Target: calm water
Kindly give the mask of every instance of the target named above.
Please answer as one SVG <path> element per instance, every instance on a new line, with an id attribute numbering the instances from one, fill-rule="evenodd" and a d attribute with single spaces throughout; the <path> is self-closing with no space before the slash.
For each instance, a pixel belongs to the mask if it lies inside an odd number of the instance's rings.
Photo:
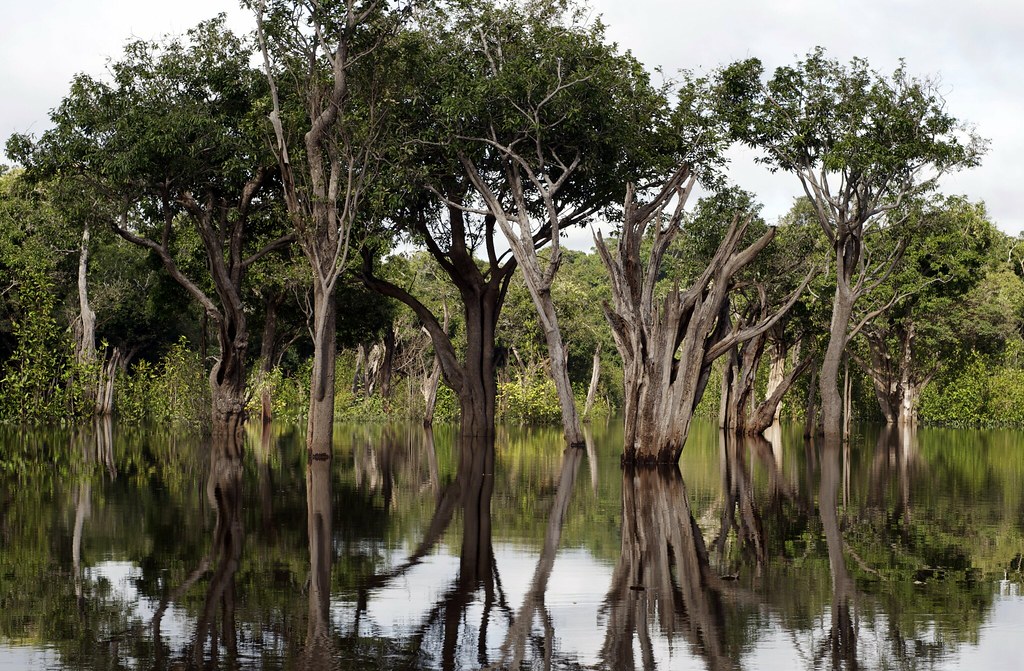
<path id="1" fill-rule="evenodd" d="M 106 427 L 70 432 L 0 432 L 0 669 L 502 669 L 802 669 L 1024 669 L 1020 642 L 1024 611 L 1020 554 L 1024 551 L 1024 436 L 1014 432 L 922 431 L 906 437 L 867 428 L 846 447 L 813 446 L 785 431 L 770 443 L 727 441 L 710 425 L 697 425 L 678 471 L 625 473 L 620 468 L 621 428 L 594 426 L 590 448 L 563 453 L 557 430 L 502 429 L 494 445 L 458 445 L 452 430 L 397 426 L 338 426 L 334 461 L 308 463 L 299 427 L 254 428 L 241 459 L 228 458 L 203 439 L 165 429 L 151 432 Z"/>

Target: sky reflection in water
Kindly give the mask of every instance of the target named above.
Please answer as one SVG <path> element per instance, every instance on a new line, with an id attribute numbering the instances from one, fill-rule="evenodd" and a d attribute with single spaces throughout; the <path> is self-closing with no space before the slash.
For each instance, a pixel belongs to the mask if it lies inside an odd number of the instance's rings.
<path id="1" fill-rule="evenodd" d="M 74 455 L 68 462 L 9 474 L 0 479 L 0 668 L 261 668 L 664 668 L 727 669 L 860 668 L 1020 668 L 1017 633 L 1024 614 L 1020 553 L 1024 545 L 1024 443 L 1016 433 L 922 430 L 908 437 L 868 428 L 847 446 L 810 445 L 791 432 L 775 442 L 727 439 L 705 424 L 697 427 L 678 471 L 623 473 L 617 462 L 622 429 L 594 426 L 589 450 L 563 453 L 557 430 L 502 429 L 494 445 L 459 445 L 452 430 L 389 426 L 340 426 L 334 461 L 306 464 L 300 428 L 253 429 L 241 460 L 229 458 L 197 437 L 126 430 L 0 435 L 0 443 L 23 452 L 35 444 L 68 444 Z"/>

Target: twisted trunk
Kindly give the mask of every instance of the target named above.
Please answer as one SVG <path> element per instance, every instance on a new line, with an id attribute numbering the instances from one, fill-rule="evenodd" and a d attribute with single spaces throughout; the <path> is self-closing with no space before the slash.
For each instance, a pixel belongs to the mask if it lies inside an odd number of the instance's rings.
<path id="1" fill-rule="evenodd" d="M 776 314 L 747 327 L 733 329 L 729 317 L 729 294 L 732 277 L 755 257 L 775 236 L 772 228 L 751 245 L 741 250 L 740 244 L 749 222 L 734 218 L 716 252 L 701 276 L 685 292 L 674 286 L 659 305 L 654 292 L 661 270 L 661 259 L 681 228 L 685 203 L 694 183 L 688 167 L 682 167 L 649 205 L 639 206 L 631 185 L 627 190 L 621 238 L 616 254 L 611 254 L 599 232 L 594 241 L 612 282 L 612 302 L 603 306 L 624 364 L 625 400 L 625 441 L 623 459 L 625 463 L 677 463 L 680 457 L 696 407 L 705 390 L 713 362 L 738 344 L 762 335 L 789 309 L 805 286 L 807 279 Z M 642 261 L 641 246 L 650 225 L 656 226 L 648 262 Z M 662 210 L 672 202 L 675 209 L 666 225 Z"/>

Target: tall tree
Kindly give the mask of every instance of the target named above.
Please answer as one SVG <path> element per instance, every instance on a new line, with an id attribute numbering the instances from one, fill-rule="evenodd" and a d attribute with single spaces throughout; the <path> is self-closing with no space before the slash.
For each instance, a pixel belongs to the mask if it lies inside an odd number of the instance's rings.
<path id="1" fill-rule="evenodd" d="M 873 240 L 880 229 L 903 224 L 909 200 L 932 189 L 941 174 L 978 164 L 985 143 L 948 112 L 935 81 L 911 77 L 902 63 L 890 76 L 872 70 L 864 59 L 854 59 L 847 65 L 827 57 L 820 47 L 793 66 L 779 67 L 769 81 L 762 81 L 763 65 L 755 58 L 727 66 L 721 73 L 717 99 L 720 110 L 730 122 L 736 138 L 764 152 L 761 160 L 773 169 L 794 173 L 814 208 L 818 222 L 832 245 L 836 281 L 828 345 L 823 356 L 819 380 L 825 433 L 841 432 L 842 401 L 838 387 L 839 369 L 851 332 L 851 320 L 856 302 L 883 281 L 899 259 L 900 248 L 879 259 Z"/>
<path id="2" fill-rule="evenodd" d="M 585 444 L 569 377 L 568 356 L 551 290 L 563 257 L 559 237 L 565 229 L 583 224 L 621 197 L 621 184 L 629 178 L 639 182 L 662 168 L 668 153 L 659 158 L 653 150 L 670 111 L 663 91 L 654 88 L 641 64 L 606 41 L 602 24 L 591 20 L 584 7 L 567 0 L 551 3 L 499 4 L 479 2 L 460 7 L 454 19 L 449 14 L 441 41 L 452 70 L 468 72 L 466 86 L 457 86 L 452 93 L 464 99 L 456 102 L 467 113 L 449 116 L 444 122 L 474 195 L 471 204 L 480 214 L 493 216 L 522 272 L 542 328 L 549 355 L 549 369 L 558 395 L 565 439 L 572 446 Z"/>
<path id="3" fill-rule="evenodd" d="M 370 0 L 323 3 L 313 0 L 252 0 L 246 3 L 255 11 L 260 45 L 272 102 L 270 120 L 286 206 L 291 223 L 312 272 L 314 360 L 311 379 L 307 445 L 312 454 L 328 458 L 332 450 L 335 386 L 337 307 L 334 299 L 338 281 L 348 265 L 352 232 L 363 213 L 366 197 L 380 168 L 380 148 L 388 137 L 388 110 L 397 103 L 386 86 L 390 70 L 386 55 L 391 52 L 382 48 L 401 15 L 381 0 Z"/>
<path id="4" fill-rule="evenodd" d="M 806 280 L 776 312 L 739 328 L 733 328 L 730 318 L 730 295 L 735 277 L 771 242 L 776 230 L 770 229 L 751 243 L 743 244 L 750 219 L 734 215 L 714 253 L 696 279 L 683 290 L 677 282 L 661 297 L 656 287 L 665 253 L 685 223 L 685 204 L 696 180 L 685 163 L 648 202 L 640 202 L 631 184 L 627 190 L 618 249 L 611 251 L 599 233 L 595 240 L 612 282 L 612 300 L 603 305 L 624 365 L 625 399 L 624 408 L 625 434 L 623 463 L 677 463 L 682 453 L 695 410 L 707 386 L 713 362 L 738 344 L 764 333 L 791 307 L 806 285 Z M 641 244 L 649 237 L 653 239 L 650 251 L 641 255 Z"/>
<path id="5" fill-rule="evenodd" d="M 465 357 L 441 355 L 442 369 L 449 384 L 460 396 L 464 430 L 493 433 L 495 326 L 512 272 L 520 266 L 543 331 L 568 443 L 583 444 L 568 371 L 567 356 L 551 286 L 563 258 L 559 236 L 570 226 L 580 225 L 621 197 L 621 185 L 629 178 L 644 183 L 651 174 L 671 172 L 682 137 L 666 130 L 671 110 L 662 91 L 652 86 L 639 63 L 605 42 L 602 25 L 584 22 L 579 6 L 572 2 L 518 4 L 480 0 L 448 5 L 418 18 L 417 29 L 407 34 L 408 53 L 416 52 L 420 65 L 409 77 L 408 129 L 415 139 L 410 165 L 416 168 L 414 183 L 432 192 L 437 200 L 412 206 L 403 226 L 428 248 L 458 288 L 465 304 L 467 347 Z M 431 332 L 438 352 L 450 349 L 436 315 L 416 307 L 413 295 L 376 283 L 377 287 L 412 306 Z M 497 253 L 495 235 L 503 236 L 511 251 L 506 255 Z M 481 246 L 487 253 L 481 263 L 473 255 Z"/>
<path id="6" fill-rule="evenodd" d="M 200 304 L 217 329 L 219 353 L 210 375 L 214 432 L 236 433 L 245 417 L 245 366 L 249 334 L 242 292 L 246 271 L 257 259 L 292 242 L 291 233 L 277 234 L 271 217 L 262 216 L 267 203 L 263 192 L 275 175 L 272 156 L 266 153 L 255 115 L 265 90 L 258 72 L 250 68 L 251 47 L 225 29 L 222 16 L 192 28 L 184 39 L 171 38 L 162 43 L 138 41 L 126 45 L 124 59 L 111 65 L 111 83 L 85 75 L 76 76 L 68 96 L 51 116 L 55 126 L 36 143 L 20 137 L 8 143 L 31 171 L 77 178 L 91 193 L 104 196 L 107 210 L 117 214 L 108 220 L 118 235 L 158 257 L 165 270 Z M 205 257 L 204 262 L 194 261 L 195 250 Z"/>

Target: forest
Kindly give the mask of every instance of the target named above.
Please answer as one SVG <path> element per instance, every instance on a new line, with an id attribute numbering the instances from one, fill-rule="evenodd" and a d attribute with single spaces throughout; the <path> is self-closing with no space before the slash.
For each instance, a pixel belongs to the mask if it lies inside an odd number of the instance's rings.
<path id="1" fill-rule="evenodd" d="M 709 416 L 734 433 L 758 435 L 782 417 L 803 423 L 807 435 L 847 436 L 853 421 L 970 426 L 1024 423 L 1024 240 L 1002 233 L 977 199 L 939 190 L 941 176 L 979 164 L 987 142 L 947 109 L 937 82 L 901 66 L 888 74 L 859 59 L 840 63 L 820 48 L 770 73 L 754 58 L 658 82 L 632 55 L 607 40 L 604 26 L 572 0 L 510 4 L 488 0 L 410 5 L 249 0 L 257 28 L 252 35 L 233 35 L 218 16 L 181 35 L 130 41 L 106 72 L 76 75 L 44 133 L 9 137 L 6 147 L 16 165 L 0 169 L 0 420 L 14 424 L 74 423 L 112 414 L 123 423 L 181 423 L 236 440 L 246 419 L 304 421 L 310 456 L 329 458 L 336 421 L 408 418 L 424 423 L 458 421 L 462 437 L 494 436 L 495 422 L 558 424 L 567 445 L 583 445 L 583 426 L 597 416 L 624 423 L 624 463 L 678 463 L 694 416 Z M 777 221 L 765 221 L 757 196 L 731 181 L 726 153 L 736 145 L 752 149 L 767 169 L 787 174 L 801 195 Z M 565 245 L 581 232 L 592 241 L 588 252 Z"/>

